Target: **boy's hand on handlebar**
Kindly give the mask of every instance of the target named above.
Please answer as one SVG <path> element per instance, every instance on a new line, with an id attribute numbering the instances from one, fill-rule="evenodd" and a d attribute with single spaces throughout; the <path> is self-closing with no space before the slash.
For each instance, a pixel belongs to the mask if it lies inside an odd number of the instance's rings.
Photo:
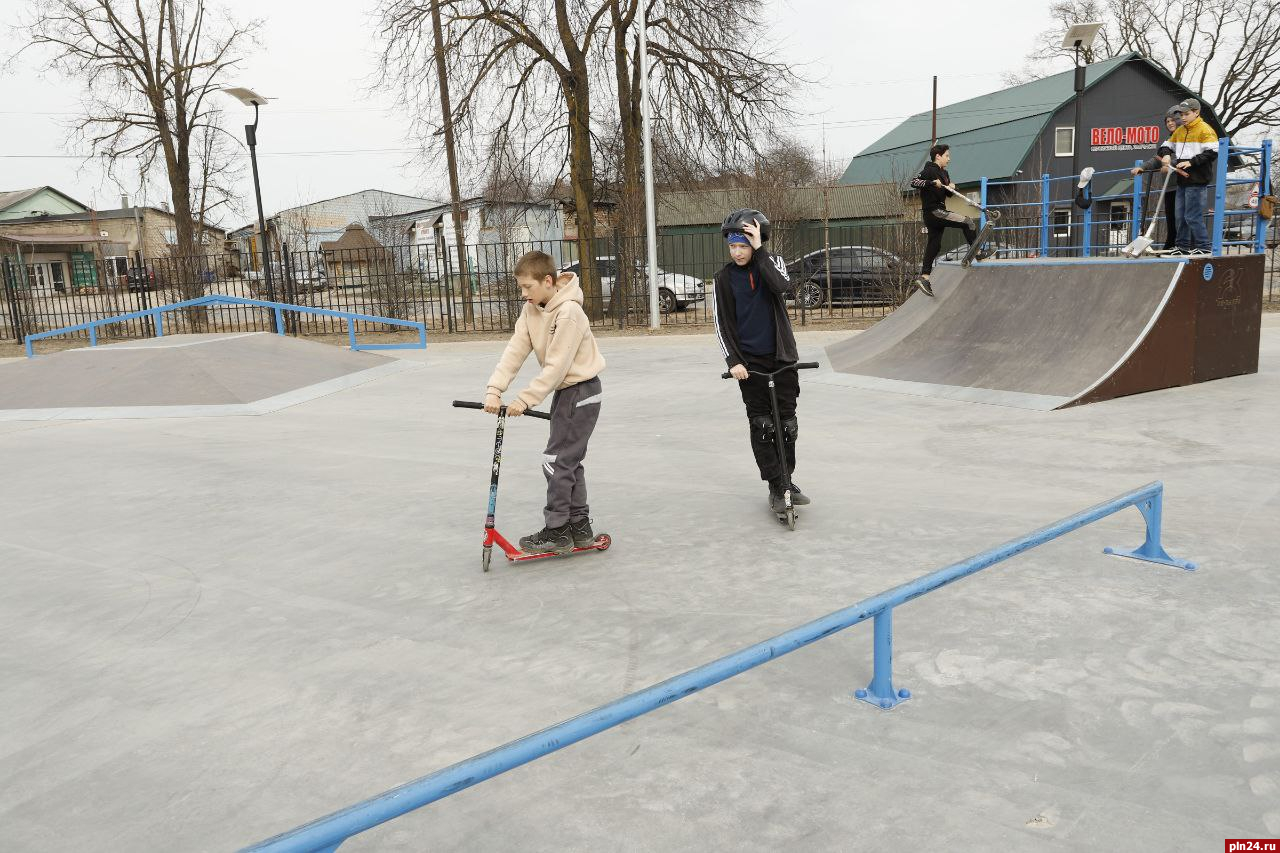
<path id="1" fill-rule="evenodd" d="M 518 398 L 507 406 L 507 415 L 510 417 L 518 417 L 524 414 L 524 413 L 528 407 L 526 403 Z"/>
<path id="2" fill-rule="evenodd" d="M 485 397 L 484 406 L 484 412 L 497 415 L 502 404 L 501 396 L 493 393 L 487 393 Z"/>
<path id="3" fill-rule="evenodd" d="M 730 368 L 729 373 L 735 379 L 739 381 L 745 381 L 749 375 L 748 369 L 742 364 L 737 364 Z"/>

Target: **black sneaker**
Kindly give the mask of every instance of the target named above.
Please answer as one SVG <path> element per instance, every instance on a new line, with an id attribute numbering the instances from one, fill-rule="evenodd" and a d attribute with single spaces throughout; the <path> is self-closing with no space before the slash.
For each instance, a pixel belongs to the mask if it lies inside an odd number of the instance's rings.
<path id="1" fill-rule="evenodd" d="M 1179 247 L 1175 247 L 1175 248 L 1164 253 L 1166 257 L 1176 257 L 1187 256 L 1189 252 Z"/>
<path id="2" fill-rule="evenodd" d="M 566 524 L 560 527 L 554 528 L 545 527 L 538 532 L 521 538 L 519 544 L 522 552 L 529 554 L 552 553 L 558 555 L 564 555 L 572 552 L 574 545 L 570 532 L 570 526 Z"/>
<path id="3" fill-rule="evenodd" d="M 810 499 L 802 493 L 799 486 L 793 481 L 791 485 L 791 497 L 793 506 L 802 506 L 811 504 Z"/>
<path id="4" fill-rule="evenodd" d="M 593 544 L 595 540 L 595 536 L 589 518 L 582 518 L 575 520 L 571 519 L 568 524 L 569 533 L 575 547 L 582 548 L 587 547 Z"/>
<path id="5" fill-rule="evenodd" d="M 769 501 L 771 510 L 776 513 L 784 513 L 786 505 L 782 489 L 781 477 L 769 480 Z"/>
<path id="6" fill-rule="evenodd" d="M 1213 251 L 1200 248 L 1194 248 L 1185 254 L 1189 256 L 1197 257 L 1202 256 L 1211 256 Z"/>
<path id="7" fill-rule="evenodd" d="M 929 297 L 933 297 L 934 293 L 932 290 L 930 281 L 928 279 L 921 277 L 917 277 L 913 283 L 924 293 Z"/>

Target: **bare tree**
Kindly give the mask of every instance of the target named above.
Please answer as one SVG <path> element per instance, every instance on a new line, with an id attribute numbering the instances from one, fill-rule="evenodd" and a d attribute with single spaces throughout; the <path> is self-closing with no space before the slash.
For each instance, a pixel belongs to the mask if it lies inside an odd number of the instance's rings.
<path id="1" fill-rule="evenodd" d="M 578 214 L 578 241 L 589 315 L 600 317 L 599 280 L 594 274 L 594 223 L 590 54 L 606 28 L 607 1 L 593 8 L 566 0 L 502 2 L 490 0 L 442 0 L 438 5 L 444 28 L 446 78 L 451 90 L 456 82 L 459 95 L 452 103 L 450 121 L 458 138 L 484 139 L 491 129 L 505 129 L 510 137 L 534 141 L 534 148 L 559 148 L 568 167 L 574 207 Z M 409 82 L 399 88 L 422 137 L 430 142 L 444 125 L 438 100 L 433 97 L 440 81 L 430 17 L 434 3 L 415 0 L 385 0 L 379 11 L 383 26 L 382 72 L 384 79 Z M 421 87 L 422 79 L 431 81 L 430 87 Z"/>
<path id="2" fill-rule="evenodd" d="M 1083 21 L 1102 21 L 1105 25 L 1091 49 L 1081 55 L 1089 63 L 1136 51 L 1151 59 L 1209 104 L 1228 136 L 1261 132 L 1280 125 L 1280 64 L 1274 60 L 1280 49 L 1280 0 L 1060 0 L 1049 7 L 1056 25 L 1041 33 L 1022 73 L 1011 76 L 1011 82 L 1024 82 L 1057 70 L 1073 52 L 1060 46 L 1067 25 Z"/>
<path id="3" fill-rule="evenodd" d="M 578 244 L 592 317 L 599 317 L 599 284 L 593 273 L 598 156 L 606 139 L 617 138 L 617 166 L 611 169 L 623 234 L 638 234 L 641 186 L 640 65 L 637 61 L 639 0 L 597 0 L 495 3 L 490 0 L 437 0 L 444 23 L 447 80 L 458 96 L 453 102 L 451 119 L 456 136 L 479 141 L 472 159 L 482 159 L 486 140 L 500 134 L 515 143 L 535 169 L 551 167 L 553 181 L 567 171 L 579 227 Z M 702 0 L 660 7 L 655 0 L 643 6 L 649 30 L 651 92 L 667 136 L 680 142 L 667 150 L 681 153 L 682 159 L 725 160 L 755 150 L 786 115 L 787 97 L 798 81 L 787 65 L 760 59 L 773 51 L 761 32 L 732 0 Z M 404 103 L 418 121 L 417 132 L 438 150 L 445 122 L 433 90 L 424 92 L 423 79 L 438 87 L 439 71 L 428 67 L 424 58 L 438 53 L 427 45 L 431 4 L 422 0 L 385 0 L 380 10 L 386 44 L 382 59 L 383 80 L 398 82 Z M 600 110 L 593 119 L 591 106 L 598 93 L 608 95 L 617 104 L 616 117 Z"/>
<path id="4" fill-rule="evenodd" d="M 116 166 L 142 160 L 144 171 L 162 163 L 168 182 L 176 221 L 177 255 L 193 258 L 197 253 L 198 231 L 207 214 L 230 199 L 226 150 L 220 140 L 220 113 L 210 95 L 223 85 L 225 76 L 240 61 L 239 50 L 256 35 L 258 22 L 241 25 L 211 16 L 201 0 L 33 0 L 31 17 L 24 27 L 30 46 L 49 51 L 48 67 L 85 86 L 85 111 L 73 127 L 77 136 L 88 143 L 93 154 L 104 159 L 113 178 Z M 197 270 L 182 275 L 192 291 L 202 289 Z"/>

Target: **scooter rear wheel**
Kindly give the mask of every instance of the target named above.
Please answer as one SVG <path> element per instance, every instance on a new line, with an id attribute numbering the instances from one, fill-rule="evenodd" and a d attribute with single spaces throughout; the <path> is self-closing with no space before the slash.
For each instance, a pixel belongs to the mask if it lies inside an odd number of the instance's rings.
<path id="1" fill-rule="evenodd" d="M 788 508 L 786 511 L 786 523 L 789 530 L 794 531 L 796 522 L 796 513 L 794 508 Z"/>

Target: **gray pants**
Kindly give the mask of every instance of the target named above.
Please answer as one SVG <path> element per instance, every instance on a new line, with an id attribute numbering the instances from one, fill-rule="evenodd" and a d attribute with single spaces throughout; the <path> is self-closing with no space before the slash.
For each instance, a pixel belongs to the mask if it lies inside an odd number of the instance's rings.
<path id="1" fill-rule="evenodd" d="M 601 384 L 598 377 L 556 391 L 552 399 L 550 436 L 543 458 L 542 469 L 547 481 L 547 503 L 544 509 L 545 526 L 549 528 L 559 528 L 572 519 L 588 518 L 589 512 L 583 460 L 599 414 L 601 398 Z"/>

